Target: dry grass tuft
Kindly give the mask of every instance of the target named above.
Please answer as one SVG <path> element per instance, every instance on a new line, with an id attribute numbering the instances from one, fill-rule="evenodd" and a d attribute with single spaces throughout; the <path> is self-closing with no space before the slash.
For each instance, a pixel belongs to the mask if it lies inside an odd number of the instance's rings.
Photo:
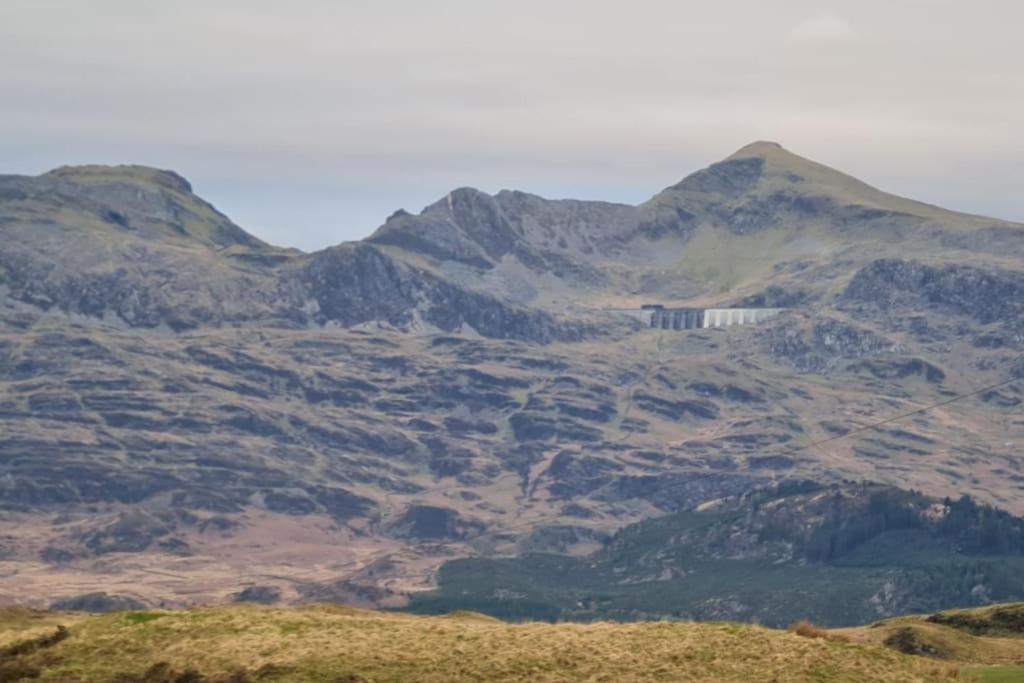
<path id="1" fill-rule="evenodd" d="M 802 637 L 811 638 L 819 638 L 837 642 L 851 642 L 851 640 L 847 635 L 832 632 L 817 626 L 811 622 L 806 620 L 801 620 L 789 626 L 788 631 Z"/>

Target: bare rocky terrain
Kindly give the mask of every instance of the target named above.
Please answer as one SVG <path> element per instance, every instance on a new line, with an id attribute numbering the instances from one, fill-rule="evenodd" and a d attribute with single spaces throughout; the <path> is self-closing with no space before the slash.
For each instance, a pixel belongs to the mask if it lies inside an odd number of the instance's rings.
<path id="1" fill-rule="evenodd" d="M 1024 374 L 1024 225 L 955 213 L 890 195 L 769 143 L 756 143 L 634 206 L 458 189 L 416 215 L 399 210 L 368 239 L 308 254 L 267 245 L 230 222 L 175 173 L 139 167 L 66 167 L 38 177 L 0 176 L 0 599 L 39 606 L 104 592 L 112 599 L 168 606 L 231 600 L 300 602 L 327 600 L 402 607 L 411 593 L 435 586 L 437 569 L 451 559 L 542 552 L 579 556 L 606 547 L 612 534 L 630 523 L 676 514 L 786 481 L 875 482 L 940 498 L 964 496 L 1023 515 L 1024 382 L 977 390 Z M 646 304 L 787 307 L 785 315 L 756 326 L 681 332 L 650 330 L 610 309 Z M 863 432 L 858 428 L 963 395 L 972 396 Z"/>

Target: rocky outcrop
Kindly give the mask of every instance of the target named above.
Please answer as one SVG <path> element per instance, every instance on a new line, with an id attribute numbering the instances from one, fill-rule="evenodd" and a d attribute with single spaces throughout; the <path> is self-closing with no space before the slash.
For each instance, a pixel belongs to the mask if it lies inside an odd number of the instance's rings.
<path id="1" fill-rule="evenodd" d="M 493 197 L 472 188 L 462 188 L 454 191 L 416 216 L 403 212 L 396 213 L 367 240 L 371 243 L 396 246 L 407 250 L 425 254 L 441 260 L 449 260 L 484 269 L 490 268 L 513 249 L 522 236 L 516 232 Z"/>
<path id="2" fill-rule="evenodd" d="M 239 603 L 252 603 L 268 605 L 277 603 L 281 600 L 282 594 L 280 589 L 274 586 L 262 585 L 254 585 L 245 588 L 232 596 L 232 601 Z"/>
<path id="3" fill-rule="evenodd" d="M 842 295 L 840 304 L 853 311 L 878 310 L 898 311 L 915 310 L 920 312 L 933 311 L 965 317 L 983 325 L 1002 323 L 1017 331 L 1024 331 L 1024 274 L 1014 271 L 955 264 L 937 266 L 897 259 L 883 259 L 872 262 L 858 271 Z"/>
<path id="4" fill-rule="evenodd" d="M 53 611 L 101 613 L 130 611 L 146 609 L 147 605 L 139 600 L 130 596 L 112 595 L 105 592 L 95 592 L 56 600 L 49 605 L 49 609 Z"/>
<path id="5" fill-rule="evenodd" d="M 898 345 L 867 328 L 837 319 L 821 319 L 809 325 L 782 325 L 771 327 L 759 332 L 758 337 L 762 348 L 770 355 L 802 372 L 829 373 L 840 367 L 845 368 L 849 361 L 899 351 Z"/>
<path id="6" fill-rule="evenodd" d="M 320 252 L 312 256 L 302 270 L 302 282 L 318 306 L 313 318 L 319 324 L 335 323 L 348 327 L 369 322 L 383 322 L 400 329 L 409 327 L 419 320 L 445 332 L 471 331 L 487 337 L 517 339 L 544 343 L 556 340 L 577 340 L 596 332 L 596 328 L 577 322 L 562 321 L 547 313 L 513 306 L 497 298 L 463 288 L 397 261 L 368 245 L 345 245 Z"/>
<path id="7" fill-rule="evenodd" d="M 419 541 L 459 540 L 482 531 L 484 526 L 478 522 L 464 519 L 456 510 L 430 505 L 411 505 L 400 518 L 389 525 L 389 533 L 398 537 Z"/>

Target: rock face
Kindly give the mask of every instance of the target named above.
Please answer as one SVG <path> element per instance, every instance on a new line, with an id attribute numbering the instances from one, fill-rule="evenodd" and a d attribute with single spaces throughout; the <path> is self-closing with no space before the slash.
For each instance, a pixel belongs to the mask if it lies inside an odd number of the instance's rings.
<path id="1" fill-rule="evenodd" d="M 17 577 L 0 589 L 0 600 L 42 600 L 33 572 L 68 572 L 78 590 L 117 592 L 107 584 L 114 573 L 134 583 L 149 604 L 231 599 L 249 586 L 278 590 L 282 602 L 338 596 L 397 607 L 452 556 L 511 554 L 530 548 L 580 553 L 629 523 L 688 511 L 783 480 L 876 481 L 941 497 L 964 493 L 1023 514 L 1019 408 L 1024 389 L 1012 383 L 878 429 L 857 429 L 1023 373 L 1022 351 L 1024 227 L 995 220 L 961 215 L 890 195 L 768 143 L 756 143 L 634 206 L 459 189 L 416 214 L 397 212 L 368 239 L 307 254 L 266 245 L 229 221 L 174 173 L 139 167 L 68 167 L 37 177 L 0 176 L 0 513 L 11 532 L 0 538 L 0 557 L 17 564 Z M 787 313 L 747 328 L 653 331 L 612 310 L 646 303 L 678 307 L 780 307 Z"/>
<path id="2" fill-rule="evenodd" d="M 798 370 L 803 372 L 826 373 L 849 361 L 878 355 L 888 352 L 899 352 L 899 344 L 876 333 L 870 329 L 839 320 L 822 317 L 807 326 L 799 325 L 777 326 L 769 329 L 762 335 L 764 350 L 769 354 L 791 364 Z"/>
<path id="3" fill-rule="evenodd" d="M 278 588 L 271 586 L 249 586 L 233 596 L 233 601 L 242 603 L 273 604 L 279 602 L 281 598 L 281 592 Z"/>
<path id="4" fill-rule="evenodd" d="M 937 266 L 895 259 L 876 260 L 860 269 L 847 287 L 842 299 L 857 311 L 867 306 L 890 313 L 907 311 L 938 311 L 971 319 L 981 326 L 999 322 L 1012 333 L 1021 334 L 1024 323 L 1024 273 L 1002 268 L 983 268 L 959 264 Z"/>
<path id="5" fill-rule="evenodd" d="M 466 289 L 395 260 L 371 246 L 361 244 L 353 246 L 344 245 L 313 255 L 303 269 L 301 279 L 305 289 L 316 303 L 316 311 L 310 318 L 319 325 L 334 323 L 347 327 L 371 322 L 384 323 L 400 329 L 406 329 L 418 322 L 440 331 L 457 332 L 465 328 L 487 337 L 520 339 L 544 343 L 556 340 L 577 340 L 596 333 L 597 329 L 582 322 L 574 323 L 564 322 L 545 312 L 514 307 L 490 295 Z"/>
<path id="6" fill-rule="evenodd" d="M 472 534 L 476 534 L 483 530 L 482 525 L 461 519 L 457 511 L 449 508 L 415 504 L 408 507 L 402 517 L 397 520 L 390 529 L 391 533 L 403 538 L 438 541 L 443 540 L 461 540 Z"/>

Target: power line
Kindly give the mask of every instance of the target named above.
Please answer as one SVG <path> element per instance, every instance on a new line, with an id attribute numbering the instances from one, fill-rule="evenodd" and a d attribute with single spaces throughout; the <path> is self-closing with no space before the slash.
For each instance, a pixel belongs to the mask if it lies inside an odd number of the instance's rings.
<path id="1" fill-rule="evenodd" d="M 864 432 L 869 431 L 918 415 L 924 414 L 933 410 L 1024 380 L 1024 377 L 1012 377 L 974 389 L 925 406 L 865 425 L 854 428 L 845 433 L 812 442 L 778 453 L 765 454 L 776 457 L 784 457 L 792 455 L 827 444 L 843 440 Z M 464 542 L 469 542 L 485 537 L 532 527 L 545 521 L 545 519 L 525 521 L 495 530 L 484 531 L 464 539 Z M 449 490 L 463 488 L 460 483 L 439 490 Z M 655 367 L 662 364 L 660 359 L 661 343 L 659 338 L 658 349 L 660 358 Z M 1023 353 L 1012 362 L 1024 360 Z M 951 453 L 956 449 L 952 449 L 944 452 Z"/>
<path id="2" fill-rule="evenodd" d="M 957 395 L 923 407 L 852 429 L 848 432 L 816 441 L 776 454 L 781 457 L 790 455 L 848 438 L 860 433 L 877 429 L 881 427 L 907 418 L 926 413 L 937 408 L 941 407 L 1006 386 L 1012 383 L 1024 380 L 1024 377 L 1012 377 L 995 383 L 983 386 L 972 391 Z M 1024 359 L 1023 355 L 1016 360 Z"/>

